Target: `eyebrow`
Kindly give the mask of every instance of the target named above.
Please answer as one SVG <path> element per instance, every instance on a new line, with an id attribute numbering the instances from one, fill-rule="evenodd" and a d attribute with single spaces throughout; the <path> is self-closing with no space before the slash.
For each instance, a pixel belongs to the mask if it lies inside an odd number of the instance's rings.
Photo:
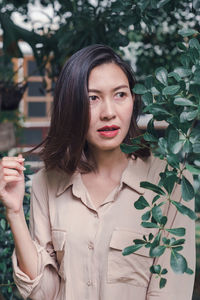
<path id="1" fill-rule="evenodd" d="M 129 86 L 125 85 L 121 85 L 116 87 L 112 90 L 115 91 L 116 91 L 122 88 L 128 88 L 129 90 Z M 100 90 L 94 89 L 89 89 L 88 92 L 102 93 Z"/>

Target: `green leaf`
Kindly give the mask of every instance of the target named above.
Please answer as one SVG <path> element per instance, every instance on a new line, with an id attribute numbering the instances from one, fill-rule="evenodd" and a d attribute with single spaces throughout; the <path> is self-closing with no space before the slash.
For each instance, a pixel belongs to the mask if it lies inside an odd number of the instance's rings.
<path id="1" fill-rule="evenodd" d="M 168 193 L 169 194 L 171 194 L 173 190 L 174 186 L 177 181 L 177 176 L 173 174 L 168 176 L 163 180 L 163 185 L 166 190 Z"/>
<path id="2" fill-rule="evenodd" d="M 198 154 L 199 152 L 200 154 L 200 142 L 196 142 L 198 143 L 194 143 L 192 147 L 193 147 L 193 152 Z"/>
<path id="3" fill-rule="evenodd" d="M 160 195 L 157 195 L 153 198 L 152 203 L 153 205 L 160 197 Z"/>
<path id="4" fill-rule="evenodd" d="M 128 145 L 123 143 L 123 144 L 120 145 L 120 149 L 123 150 L 121 151 L 127 154 L 133 153 L 141 148 L 140 146 L 134 145 Z"/>
<path id="5" fill-rule="evenodd" d="M 155 95 L 155 96 L 160 94 L 160 93 L 156 87 L 152 87 L 151 90 L 152 94 Z"/>
<path id="6" fill-rule="evenodd" d="M 190 84 L 189 91 L 189 93 L 193 94 L 194 96 L 198 98 L 200 94 L 200 85 L 195 83 L 196 84 Z"/>
<path id="7" fill-rule="evenodd" d="M 144 94 L 148 91 L 147 90 L 145 86 L 141 84 L 136 84 L 133 89 L 133 91 L 135 94 L 139 94 L 143 95 Z"/>
<path id="8" fill-rule="evenodd" d="M 157 222 L 160 223 L 160 221 L 163 215 L 162 216 L 162 211 L 160 207 L 158 206 L 154 206 L 152 209 L 152 215 Z"/>
<path id="9" fill-rule="evenodd" d="M 142 220 L 145 221 L 150 220 L 148 219 L 152 216 L 151 215 L 150 211 L 148 211 L 142 215 Z"/>
<path id="10" fill-rule="evenodd" d="M 173 127 L 170 125 L 169 127 L 168 125 L 167 132 L 167 139 L 169 146 L 170 149 L 175 143 L 179 141 L 179 134 L 178 130 Z"/>
<path id="11" fill-rule="evenodd" d="M 163 89 L 162 94 L 165 95 L 173 95 L 177 93 L 179 91 L 180 87 L 179 85 L 170 85 L 172 86 L 168 86 Z"/>
<path id="12" fill-rule="evenodd" d="M 132 241 L 136 244 L 141 244 L 139 245 L 143 244 L 146 244 L 146 241 L 139 239 L 135 239 Z"/>
<path id="13" fill-rule="evenodd" d="M 5 219 L 1 219 L 0 224 L 2 229 L 5 230 L 6 228 L 6 223 Z"/>
<path id="14" fill-rule="evenodd" d="M 149 241 L 151 241 L 154 237 L 154 236 L 151 232 L 148 237 Z"/>
<path id="15" fill-rule="evenodd" d="M 158 246 L 154 248 L 151 248 L 150 251 L 150 256 L 153 257 L 158 257 L 162 255 L 165 251 L 166 248 L 163 244 L 162 246 Z"/>
<path id="16" fill-rule="evenodd" d="M 175 251 L 172 250 L 171 253 L 170 259 L 170 263 L 171 267 L 175 273 L 180 274 L 184 273 L 187 269 L 187 263 L 185 258 L 180 254 Z"/>
<path id="17" fill-rule="evenodd" d="M 190 275 L 192 275 L 194 273 L 192 269 L 188 268 L 187 268 L 185 272 L 186 273 Z"/>
<path id="18" fill-rule="evenodd" d="M 168 239 L 165 237 L 163 237 L 162 240 L 164 244 L 169 245 L 170 243 L 170 239 Z"/>
<path id="19" fill-rule="evenodd" d="M 160 137 L 158 143 L 160 153 L 163 153 L 161 154 L 166 155 L 167 152 L 168 154 L 167 143 L 167 142 L 165 138 L 164 137 Z"/>
<path id="20" fill-rule="evenodd" d="M 127 248 L 123 249 L 122 254 L 123 255 L 125 256 L 133 253 L 140 249 L 140 248 L 144 246 L 143 244 L 135 244 L 137 245 L 133 245 L 126 247 Z"/>
<path id="21" fill-rule="evenodd" d="M 195 167 L 187 163 L 186 162 L 186 166 L 185 164 L 187 170 L 191 172 L 192 174 L 199 175 L 200 173 L 200 168 Z M 200 145 L 199 146 L 200 148 Z"/>
<path id="22" fill-rule="evenodd" d="M 160 195 L 166 195 L 166 194 L 160 187 L 149 182 L 143 181 L 145 182 L 140 182 L 140 187 L 151 190 Z"/>
<path id="23" fill-rule="evenodd" d="M 168 81 L 167 79 L 168 73 L 166 69 L 162 67 L 161 67 L 157 69 L 156 69 L 155 73 L 156 79 L 164 85 L 166 86 L 168 85 Z"/>
<path id="24" fill-rule="evenodd" d="M 184 236 L 186 231 L 185 228 L 175 228 L 171 229 L 165 229 L 166 231 L 174 235 L 179 236 Z"/>
<path id="25" fill-rule="evenodd" d="M 176 142 L 173 146 L 172 149 L 171 149 L 174 154 L 175 154 L 179 153 L 183 146 L 183 141 L 179 140 L 181 141 Z"/>
<path id="26" fill-rule="evenodd" d="M 182 67 L 178 67 L 173 71 L 176 73 L 182 78 L 190 76 L 192 73 L 193 72 L 189 69 Z"/>
<path id="27" fill-rule="evenodd" d="M 172 0 L 160 0 L 157 4 L 157 8 L 160 8 L 167 4 L 167 3 L 171 1 Z"/>
<path id="28" fill-rule="evenodd" d="M 178 48 L 183 51 L 187 51 L 187 48 L 184 43 L 180 42 L 178 42 L 177 45 Z"/>
<path id="29" fill-rule="evenodd" d="M 157 142 L 158 140 L 158 138 L 151 134 L 147 132 L 145 132 L 143 137 L 145 141 L 153 142 Z"/>
<path id="30" fill-rule="evenodd" d="M 159 274 L 161 271 L 161 266 L 159 265 L 152 265 L 150 268 L 150 272 L 154 274 Z"/>
<path id="31" fill-rule="evenodd" d="M 142 100 L 146 106 L 152 103 L 153 103 L 153 97 L 151 92 L 148 92 L 142 95 Z"/>
<path id="32" fill-rule="evenodd" d="M 152 75 L 148 75 L 145 79 L 145 87 L 150 90 L 153 86 L 154 84 L 154 79 Z"/>
<path id="33" fill-rule="evenodd" d="M 187 179 L 183 174 L 181 181 L 181 185 L 182 195 L 183 200 L 188 201 L 189 201 L 194 198 L 194 189 L 190 182 Z"/>
<path id="34" fill-rule="evenodd" d="M 181 245 L 185 243 L 185 239 L 178 239 L 180 240 L 176 240 L 170 244 L 172 246 Z"/>
<path id="35" fill-rule="evenodd" d="M 165 267 L 161 272 L 162 275 L 164 275 L 168 273 L 167 269 Z"/>
<path id="36" fill-rule="evenodd" d="M 185 54 L 182 54 L 180 58 L 181 63 L 185 68 L 189 68 L 191 60 L 189 55 Z"/>
<path id="37" fill-rule="evenodd" d="M 168 77 L 173 77 L 178 83 L 181 79 L 181 77 L 179 76 L 180 75 L 175 72 L 170 72 L 168 75 Z"/>
<path id="38" fill-rule="evenodd" d="M 146 199 L 142 196 L 140 196 L 138 200 L 134 203 L 135 208 L 139 210 L 141 210 L 145 208 L 150 206 Z"/>
<path id="39" fill-rule="evenodd" d="M 192 48 L 197 48 L 195 49 L 200 50 L 200 46 L 199 41 L 195 38 L 193 38 L 189 40 L 189 46 Z"/>
<path id="40" fill-rule="evenodd" d="M 145 228 L 159 228 L 159 225 L 156 224 L 151 222 L 142 222 L 141 225 Z"/>
<path id="41" fill-rule="evenodd" d="M 164 288 L 167 282 L 167 279 L 162 277 L 160 279 L 159 285 L 160 289 Z"/>
<path id="42" fill-rule="evenodd" d="M 183 124 L 185 121 L 190 121 L 194 120 L 197 116 L 198 114 L 198 110 L 194 110 L 192 111 L 183 111 L 180 116 L 180 120 Z"/>
<path id="43" fill-rule="evenodd" d="M 195 34 L 199 34 L 198 33 L 196 30 L 192 29 L 182 29 L 178 31 L 178 34 L 184 37 L 187 37 Z"/>
<path id="44" fill-rule="evenodd" d="M 160 224 L 164 226 L 165 226 L 165 225 L 167 222 L 167 217 L 165 216 L 163 216 L 160 221 Z"/>
<path id="45" fill-rule="evenodd" d="M 196 106 L 193 102 L 185 98 L 177 98 L 174 100 L 174 104 L 181 106 Z"/>
<path id="46" fill-rule="evenodd" d="M 165 115 L 170 116 L 170 114 L 167 110 L 163 108 L 163 104 L 158 104 L 154 103 L 152 104 L 151 104 L 148 106 L 142 111 L 147 112 L 148 112 L 154 115 L 155 116 Z"/>
<path id="47" fill-rule="evenodd" d="M 184 215 L 186 215 L 193 220 L 196 220 L 197 218 L 197 217 L 194 211 L 193 211 L 189 208 L 182 204 L 173 200 L 171 200 L 171 202 L 175 207 L 176 205 L 177 210 L 183 214 Z"/>
<path id="48" fill-rule="evenodd" d="M 167 155 L 167 161 L 169 165 L 175 168 L 179 169 L 179 165 L 178 158 L 175 154 L 169 153 L 171 154 Z"/>

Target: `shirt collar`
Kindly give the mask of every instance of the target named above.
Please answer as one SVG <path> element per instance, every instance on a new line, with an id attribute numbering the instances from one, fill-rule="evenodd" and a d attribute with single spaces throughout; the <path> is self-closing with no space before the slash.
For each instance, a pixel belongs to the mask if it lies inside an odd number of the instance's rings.
<path id="1" fill-rule="evenodd" d="M 73 175 L 69 175 L 63 172 L 61 176 L 60 183 L 59 182 L 57 191 L 56 196 L 59 196 L 67 190 L 70 186 L 74 185 L 76 181 L 77 181 L 80 174 L 79 172 L 75 172 Z"/>
<path id="2" fill-rule="evenodd" d="M 125 184 L 140 194 L 144 194 L 145 190 L 144 188 L 140 187 L 140 182 L 142 181 L 146 181 L 149 167 L 149 159 L 145 159 L 145 160 L 139 158 L 135 159 L 130 157 L 128 165 L 124 171 L 122 175 L 122 177 L 121 182 Z"/>
<path id="3" fill-rule="evenodd" d="M 127 166 L 122 175 L 121 182 L 125 184 L 135 191 L 140 194 L 144 194 L 145 190 L 141 187 L 140 186 L 140 182 L 142 181 L 146 181 L 148 172 L 149 163 L 149 159 L 147 159 L 143 160 L 139 158 L 135 159 L 134 158 L 130 158 Z M 78 191 L 80 190 L 81 186 L 81 176 L 79 172 L 78 171 L 71 175 L 71 176 L 64 173 L 62 174 L 61 178 L 57 191 L 56 196 L 60 196 L 66 190 L 71 186 L 73 186 L 73 191 L 77 190 Z"/>

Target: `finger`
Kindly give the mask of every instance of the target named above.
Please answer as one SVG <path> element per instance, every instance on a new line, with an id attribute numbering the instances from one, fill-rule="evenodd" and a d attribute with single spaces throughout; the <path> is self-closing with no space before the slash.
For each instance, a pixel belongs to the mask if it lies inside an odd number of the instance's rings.
<path id="1" fill-rule="evenodd" d="M 4 160 L 6 161 L 2 161 L 2 164 L 3 168 L 11 168 L 16 169 L 20 171 L 22 171 L 26 169 L 18 162 L 14 160 Z"/>
<path id="2" fill-rule="evenodd" d="M 3 171 L 4 176 L 20 176 L 20 173 L 16 170 L 11 169 L 7 168 L 4 168 Z"/>
<path id="3" fill-rule="evenodd" d="M 16 160 L 14 161 L 24 162 L 25 159 L 21 156 L 23 155 L 16 157 L 9 157 L 7 156 L 2 158 L 2 161 L 9 161 L 12 160 L 10 161 Z"/>
<path id="4" fill-rule="evenodd" d="M 24 179 L 20 176 L 5 176 L 4 179 L 5 182 L 7 183 L 19 181 L 22 181 Z"/>

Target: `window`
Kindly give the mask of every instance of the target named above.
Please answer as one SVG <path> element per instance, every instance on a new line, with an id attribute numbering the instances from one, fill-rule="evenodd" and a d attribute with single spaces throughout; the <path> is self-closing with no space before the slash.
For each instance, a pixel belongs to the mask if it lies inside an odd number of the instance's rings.
<path id="1" fill-rule="evenodd" d="M 26 121 L 35 123 L 38 122 L 49 121 L 50 117 L 50 113 L 51 109 L 53 96 L 52 93 L 52 87 L 53 85 L 51 81 L 47 76 L 44 70 L 42 71 L 38 69 L 37 65 L 32 56 L 25 56 L 23 64 L 24 74 L 24 78 L 28 77 L 28 86 L 24 94 L 23 101 L 24 99 L 24 113 Z"/>

